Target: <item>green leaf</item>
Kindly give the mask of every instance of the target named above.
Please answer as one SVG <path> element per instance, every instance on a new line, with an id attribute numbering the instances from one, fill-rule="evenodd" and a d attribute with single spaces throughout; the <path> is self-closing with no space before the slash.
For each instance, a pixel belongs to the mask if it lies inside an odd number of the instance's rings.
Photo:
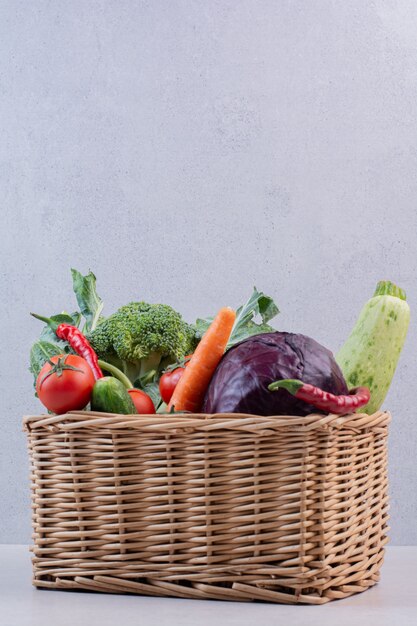
<path id="1" fill-rule="evenodd" d="M 236 318 L 228 345 L 228 348 L 251 336 L 267 332 L 272 332 L 275 330 L 267 323 L 278 314 L 279 310 L 272 298 L 259 291 L 254 287 L 253 292 L 245 304 L 237 309 L 236 314 Z M 261 317 L 261 323 L 256 321 L 257 317 Z"/>
<path id="2" fill-rule="evenodd" d="M 154 404 L 156 411 L 160 406 L 162 402 L 162 401 L 159 389 L 159 383 L 155 381 L 144 386 L 143 391 L 148 394 L 151 398 Z"/>
<path id="3" fill-rule="evenodd" d="M 73 325 L 77 327 L 78 328 L 81 322 L 82 318 L 82 316 L 80 312 L 78 311 L 71 314 L 70 315 L 73 321 Z"/>
<path id="4" fill-rule="evenodd" d="M 236 318 L 227 348 L 229 348 L 243 340 L 251 336 L 262 333 L 273 332 L 276 330 L 267 323 L 279 313 L 279 309 L 272 298 L 259 291 L 254 286 L 254 290 L 247 302 L 236 310 Z M 195 325 L 201 338 L 213 320 L 213 316 L 205 319 L 197 319 Z M 259 322 L 257 318 L 261 318 Z"/>
<path id="5" fill-rule="evenodd" d="M 260 315 L 264 325 L 279 313 L 279 310 L 272 298 L 257 290 L 254 286 L 254 291 L 246 303 L 237 309 L 236 314 L 236 320 L 234 326 L 234 330 L 244 325 L 249 321 L 253 321 L 253 319 L 256 315 Z"/>
<path id="6" fill-rule="evenodd" d="M 267 324 L 259 324 L 249 321 L 246 324 L 241 326 L 233 331 L 229 341 L 227 345 L 227 349 L 248 338 L 259 334 L 275 332 L 276 329 Z"/>
<path id="7" fill-rule="evenodd" d="M 37 341 L 32 347 L 30 353 L 30 365 L 29 369 L 34 376 L 36 384 L 36 379 L 41 369 L 46 362 L 53 356 L 59 355 L 63 352 L 61 347 L 57 344 L 51 343 L 44 341 Z"/>
<path id="8" fill-rule="evenodd" d="M 214 318 L 213 317 L 209 317 L 204 319 L 198 318 L 195 323 L 195 326 L 197 330 L 197 334 L 198 334 L 200 339 L 204 334 L 212 322 Z"/>
<path id="9" fill-rule="evenodd" d="M 71 269 L 73 284 L 73 289 L 76 296 L 79 307 L 82 314 L 86 320 L 86 324 L 84 330 L 85 333 L 90 332 L 95 329 L 98 323 L 103 306 L 103 303 L 96 290 L 96 277 L 91 271 L 85 276 L 75 269 Z"/>
<path id="10" fill-rule="evenodd" d="M 146 393 L 150 396 L 154 404 L 156 411 L 162 403 L 162 399 L 160 394 L 159 387 L 158 373 L 154 370 L 155 371 L 150 372 L 144 376 L 135 380 L 134 383 L 134 387 L 140 389 Z"/>

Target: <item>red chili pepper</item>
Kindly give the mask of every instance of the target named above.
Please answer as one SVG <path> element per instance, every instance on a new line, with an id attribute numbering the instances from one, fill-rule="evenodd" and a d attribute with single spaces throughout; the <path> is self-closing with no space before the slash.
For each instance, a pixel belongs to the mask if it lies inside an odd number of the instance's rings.
<path id="1" fill-rule="evenodd" d="M 72 325 L 64 323 L 58 323 L 51 319 L 32 313 L 31 314 L 32 316 L 48 324 L 50 328 L 54 331 L 58 338 L 66 340 L 77 354 L 85 359 L 89 365 L 93 373 L 96 380 L 102 378 L 103 374 L 98 363 L 98 357 L 87 339 L 81 331 L 76 327 Z"/>
<path id="2" fill-rule="evenodd" d="M 306 402 L 318 409 L 337 414 L 343 414 L 351 412 L 366 405 L 370 399 L 370 390 L 366 387 L 358 387 L 350 391 L 349 395 L 342 395 L 338 396 L 323 390 L 310 384 L 304 383 L 299 380 L 285 379 L 271 383 L 268 388 L 271 392 L 281 388 L 285 389 L 297 398 Z"/>

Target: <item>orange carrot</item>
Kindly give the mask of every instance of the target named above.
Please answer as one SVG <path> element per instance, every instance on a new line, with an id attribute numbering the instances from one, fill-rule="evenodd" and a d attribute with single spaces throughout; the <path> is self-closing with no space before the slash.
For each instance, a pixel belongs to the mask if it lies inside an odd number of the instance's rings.
<path id="1" fill-rule="evenodd" d="M 199 343 L 175 389 L 168 406 L 169 411 L 173 406 L 176 411 L 183 411 L 198 412 L 203 402 L 206 391 L 216 368 L 222 357 L 230 337 L 236 316 L 235 310 L 225 307 L 220 310 L 207 330 Z"/>

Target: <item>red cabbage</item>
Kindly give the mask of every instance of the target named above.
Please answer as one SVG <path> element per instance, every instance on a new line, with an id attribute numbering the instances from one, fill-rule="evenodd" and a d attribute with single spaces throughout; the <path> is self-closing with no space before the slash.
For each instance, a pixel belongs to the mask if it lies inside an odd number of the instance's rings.
<path id="1" fill-rule="evenodd" d="M 271 382 L 281 379 L 298 379 L 321 388 L 326 391 L 339 395 L 348 393 L 348 389 L 342 373 L 331 352 L 313 339 L 304 335 L 277 331 L 253 336 L 239 343 L 226 352 L 217 368 L 208 388 L 203 405 L 202 413 L 246 413 L 266 416 L 271 415 L 306 415 L 310 413 L 318 413 L 317 409 L 297 399 L 284 389 L 272 392 L 267 389 Z"/>

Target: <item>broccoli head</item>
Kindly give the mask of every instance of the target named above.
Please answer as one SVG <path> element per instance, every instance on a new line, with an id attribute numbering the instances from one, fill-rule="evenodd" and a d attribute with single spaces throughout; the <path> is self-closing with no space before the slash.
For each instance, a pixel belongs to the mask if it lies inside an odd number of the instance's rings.
<path id="1" fill-rule="evenodd" d="M 104 320 L 88 336 L 89 341 L 100 358 L 121 368 L 132 382 L 145 376 L 152 371 L 159 371 L 168 364 L 173 363 L 182 359 L 194 350 L 198 342 L 198 337 L 195 327 L 185 322 L 180 315 L 172 307 L 162 304 L 149 304 L 145 302 L 133 302 L 120 308 L 112 315 Z"/>

